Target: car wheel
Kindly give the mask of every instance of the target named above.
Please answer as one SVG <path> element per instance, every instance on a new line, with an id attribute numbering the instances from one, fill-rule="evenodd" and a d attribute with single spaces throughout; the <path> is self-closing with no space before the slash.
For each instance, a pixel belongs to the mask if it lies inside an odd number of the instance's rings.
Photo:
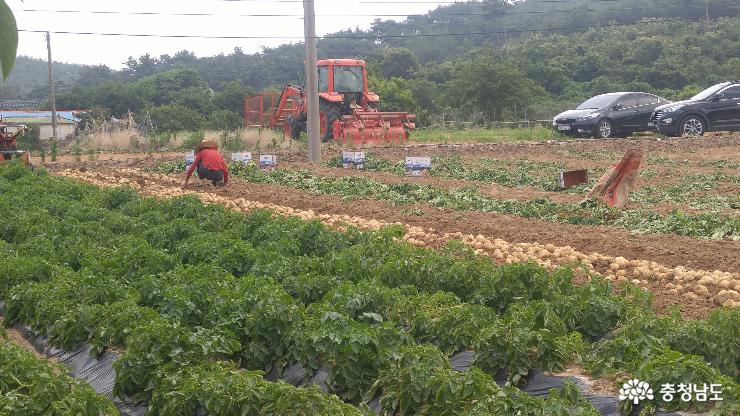
<path id="1" fill-rule="evenodd" d="M 686 136 L 702 136 L 706 130 L 705 123 L 700 117 L 691 115 L 685 118 L 680 122 L 681 133 Z"/>
<path id="2" fill-rule="evenodd" d="M 597 127 L 597 138 L 603 138 L 601 139 L 609 138 L 613 137 L 614 131 L 610 121 L 606 119 L 599 120 Z"/>

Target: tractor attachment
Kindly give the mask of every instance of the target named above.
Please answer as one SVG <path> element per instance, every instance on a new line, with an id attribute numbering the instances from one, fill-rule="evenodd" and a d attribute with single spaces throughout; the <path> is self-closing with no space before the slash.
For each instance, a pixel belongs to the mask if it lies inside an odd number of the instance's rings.
<path id="1" fill-rule="evenodd" d="M 3 149 L 0 153 L 0 163 L 4 163 L 16 159 L 20 159 L 21 163 L 25 166 L 30 166 L 30 159 L 28 151 L 20 150 L 10 150 L 4 151 Z"/>
<path id="2" fill-rule="evenodd" d="M 353 146 L 361 146 L 367 144 L 405 144 L 409 138 L 410 132 L 414 130 L 415 125 L 412 121 L 415 116 L 404 112 L 395 112 L 365 111 L 355 110 L 352 115 L 344 115 L 341 120 L 334 123 L 334 138 L 340 140 L 344 145 Z"/>
<path id="3" fill-rule="evenodd" d="M 627 201 L 628 196 L 632 189 L 643 157 L 643 151 L 638 149 L 629 149 L 620 162 L 611 167 L 600 179 L 587 196 L 602 199 L 609 207 L 623 209 Z"/>

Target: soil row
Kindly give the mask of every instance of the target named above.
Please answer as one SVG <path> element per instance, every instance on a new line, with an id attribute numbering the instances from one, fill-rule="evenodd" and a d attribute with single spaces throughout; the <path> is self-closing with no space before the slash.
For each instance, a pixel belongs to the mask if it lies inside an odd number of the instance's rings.
<path id="1" fill-rule="evenodd" d="M 147 173 L 136 169 L 119 169 L 109 171 L 91 171 L 65 170 L 58 174 L 104 186 L 130 185 L 145 195 L 163 198 L 191 194 L 208 203 L 216 203 L 244 212 L 262 208 L 270 209 L 281 215 L 294 215 L 308 220 L 317 219 L 339 230 L 351 225 L 365 229 L 376 229 L 393 223 L 405 226 L 405 239 L 412 244 L 438 248 L 453 240 L 460 240 L 481 254 L 489 255 L 495 262 L 506 263 L 533 260 L 550 269 L 561 265 L 573 265 L 581 268 L 580 279 L 587 279 L 588 271 L 594 271 L 619 284 L 630 283 L 651 291 L 654 295 L 654 307 L 662 313 L 674 306 L 681 306 L 685 318 L 704 317 L 713 309 L 722 305 L 730 307 L 740 306 L 740 257 L 738 253 L 740 242 L 702 240 L 684 237 L 661 235 L 631 235 L 626 231 L 605 227 L 580 226 L 551 223 L 498 214 L 453 212 L 421 206 L 417 207 L 424 215 L 408 214 L 388 204 L 373 200 L 343 201 L 336 197 L 309 193 L 274 185 L 245 183 L 235 180 L 226 188 L 200 187 L 183 190 L 178 187 L 180 177 Z"/>

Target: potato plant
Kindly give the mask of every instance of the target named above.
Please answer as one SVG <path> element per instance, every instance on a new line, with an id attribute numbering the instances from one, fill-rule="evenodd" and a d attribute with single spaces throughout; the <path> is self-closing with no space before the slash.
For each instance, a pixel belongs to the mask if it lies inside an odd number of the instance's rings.
<path id="1" fill-rule="evenodd" d="M 0 415 L 68 415 L 91 416 L 112 416 L 120 414 L 110 400 L 96 393 L 90 385 L 67 376 L 63 367 L 38 358 L 31 353 L 5 340 L 0 340 Z"/>
<path id="2" fill-rule="evenodd" d="M 659 343 L 643 354 L 623 356 L 607 342 L 614 338 L 637 343 L 639 334 L 623 329 L 640 319 L 657 319 L 639 289 L 613 294 L 610 282 L 598 279 L 575 287 L 571 270 L 549 271 L 534 263 L 500 265 L 460 248 L 437 251 L 419 248 L 397 240 L 398 230 L 336 232 L 318 222 L 276 217 L 262 210 L 246 216 L 187 196 L 159 201 L 140 197 L 127 188 L 102 189 L 70 180 L 25 172 L 7 174 L 0 165 L 0 205 L 16 207 L 9 214 L 9 224 L 49 224 L 49 229 L 4 228 L 0 249 L 27 265 L 52 252 L 38 268 L 29 266 L 5 283 L 6 325 L 21 323 L 50 336 L 53 344 L 66 347 L 91 342 L 97 354 L 111 347 L 123 353 L 116 363 L 116 392 L 151 404 L 154 414 L 189 414 L 204 409 L 213 415 L 244 414 L 365 414 L 365 403 L 379 394 L 383 411 L 433 415 L 500 414 L 501 408 L 526 414 L 565 414 L 556 409 L 577 408 L 576 414 L 593 414 L 582 396 L 568 387 L 545 400 L 534 399 L 517 389 L 532 370 L 558 371 L 568 364 L 592 358 L 595 373 L 603 361 L 617 370 L 660 374 L 671 366 L 662 345 L 670 346 L 675 361 L 690 360 L 697 354 L 710 362 L 709 371 L 727 376 L 726 405 L 735 401 L 737 349 L 708 344 L 696 326 L 706 325 L 719 340 L 736 340 L 736 327 L 716 324 L 736 321 L 740 310 L 723 309 L 724 318 L 712 323 L 675 321 L 681 337 L 670 331 L 654 334 Z M 327 392 L 269 382 L 259 374 L 278 374 L 291 364 L 302 364 L 308 379 L 325 368 Z M 477 357 L 469 371 L 451 372 L 449 355 L 461 351 L 473 351 Z M 71 241 L 83 241 L 72 260 L 64 253 Z M 429 382 L 408 384 L 397 381 L 418 376 Z M 501 389 L 492 379 L 498 375 L 510 385 Z M 686 364 L 684 378 L 698 368 Z M 118 265 L 132 263 L 134 273 Z M 226 384 L 242 393 L 230 395 Z"/>
<path id="3" fill-rule="evenodd" d="M 251 182 L 276 184 L 317 194 L 336 195 L 348 200 L 367 198 L 384 201 L 398 206 L 422 203 L 438 208 L 468 211 L 493 212 L 543 220 L 551 222 L 582 225 L 603 225 L 614 226 L 642 233 L 660 233 L 709 238 L 734 238 L 740 234 L 740 221 L 736 216 L 722 213 L 703 213 L 691 214 L 679 211 L 663 214 L 640 210 L 621 211 L 609 208 L 592 200 L 586 200 L 580 203 L 557 203 L 547 198 L 540 197 L 525 201 L 499 199 L 481 194 L 474 185 L 453 189 L 446 189 L 434 186 L 409 183 L 398 183 L 390 184 L 365 177 L 330 177 L 317 175 L 309 171 L 277 170 L 270 172 L 264 172 L 254 165 L 232 164 L 230 168 L 233 176 Z M 181 163 L 166 162 L 159 165 L 157 171 L 167 173 L 182 171 L 185 166 Z"/>

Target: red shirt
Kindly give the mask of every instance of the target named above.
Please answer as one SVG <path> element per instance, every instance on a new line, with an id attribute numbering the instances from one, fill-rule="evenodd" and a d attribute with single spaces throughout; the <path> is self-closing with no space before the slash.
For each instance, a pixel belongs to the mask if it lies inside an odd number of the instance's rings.
<path id="1" fill-rule="evenodd" d="M 211 149 L 204 149 L 196 154 L 193 165 L 191 165 L 186 174 L 186 179 L 190 178 L 193 172 L 197 167 L 201 161 L 205 167 L 211 170 L 220 170 L 224 172 L 224 182 L 227 183 L 229 174 L 227 165 L 217 150 Z"/>

